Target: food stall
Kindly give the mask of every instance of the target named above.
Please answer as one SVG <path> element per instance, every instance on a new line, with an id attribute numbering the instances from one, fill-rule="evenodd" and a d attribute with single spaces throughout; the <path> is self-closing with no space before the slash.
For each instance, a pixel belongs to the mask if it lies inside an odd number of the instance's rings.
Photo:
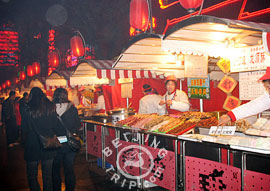
<path id="1" fill-rule="evenodd" d="M 73 71 L 67 71 L 63 70 L 59 71 L 58 70 L 54 70 L 51 74 L 51 75 L 46 78 L 45 83 L 46 90 L 50 90 L 55 89 L 59 87 L 67 88 L 71 87 L 69 85 L 69 79 L 72 72 Z"/>
<path id="2" fill-rule="evenodd" d="M 257 123 L 251 124 L 245 120 L 236 122 L 229 127 L 217 127 L 217 116 L 219 112 L 187 112 L 177 116 L 159 116 L 154 114 L 136 115 L 131 116 L 114 124 L 108 123 L 96 123 L 92 121 L 85 121 L 85 127 L 87 138 L 87 147 L 86 156 L 90 154 L 102 158 L 102 168 L 110 169 L 107 163 L 111 164 L 115 171 L 125 176 L 127 174 L 139 177 L 139 182 L 136 186 L 142 189 L 151 186 L 159 186 L 171 190 L 212 190 L 218 187 L 221 190 L 270 190 L 270 177 L 269 167 L 270 155 L 270 140 L 268 132 L 268 120 L 262 119 L 256 119 Z M 258 84 L 252 77 L 261 75 L 269 64 L 269 56 L 265 52 L 263 34 L 270 31 L 269 25 L 224 19 L 208 16 L 194 16 L 175 25 L 171 30 L 166 31 L 161 40 L 151 35 L 140 37 L 131 43 L 114 64 L 114 68 L 131 70 L 152 69 L 157 73 L 167 75 L 172 73 L 183 80 L 179 87 L 188 92 L 188 81 L 183 78 L 205 78 L 219 78 L 220 82 L 209 87 L 211 92 L 209 100 L 196 99 L 198 108 L 202 111 L 211 104 L 217 106 L 220 101 L 223 108 L 229 110 L 241 103 L 238 97 L 247 101 L 256 96 L 261 89 L 257 88 Z M 134 149 L 134 145 L 139 147 L 140 154 L 146 149 L 152 154 L 154 166 L 151 172 L 144 176 L 145 166 L 132 166 L 124 172 L 120 169 L 127 166 L 125 153 L 121 151 L 126 148 Z M 213 91 L 217 91 L 217 87 L 213 87 L 218 85 L 225 96 L 215 95 Z M 252 82 L 257 91 L 245 90 Z M 150 159 L 142 157 L 146 166 L 151 166 Z M 222 58 L 230 60 L 224 64 L 218 62 Z M 166 155 L 161 156 L 156 153 L 166 150 Z M 119 147 L 115 147 L 114 140 L 118 140 Z M 248 76 L 250 83 L 244 84 Z M 230 86 L 224 86 L 224 82 L 231 84 Z M 151 60 L 160 60 L 152 64 Z M 106 149 L 111 154 L 106 156 Z M 235 89 L 239 90 L 232 96 Z M 236 86 L 238 81 L 241 86 Z M 246 93 L 251 93 L 248 98 Z M 124 165 L 120 159 L 124 159 Z M 112 173 L 112 177 L 117 176 Z"/>

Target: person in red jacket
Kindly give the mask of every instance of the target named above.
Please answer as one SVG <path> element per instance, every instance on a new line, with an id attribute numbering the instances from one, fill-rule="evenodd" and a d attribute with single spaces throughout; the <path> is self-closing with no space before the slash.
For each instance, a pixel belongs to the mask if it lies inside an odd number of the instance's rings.
<path id="1" fill-rule="evenodd" d="M 232 110 L 227 113 L 227 114 L 220 117 L 219 121 L 219 125 L 225 125 L 232 121 L 234 121 L 245 118 L 250 116 L 255 115 L 264 111 L 268 109 L 270 109 L 270 67 L 267 67 L 266 73 L 259 79 L 260 82 L 261 80 L 266 90 L 266 92 L 264 94 L 257 98 Z"/>

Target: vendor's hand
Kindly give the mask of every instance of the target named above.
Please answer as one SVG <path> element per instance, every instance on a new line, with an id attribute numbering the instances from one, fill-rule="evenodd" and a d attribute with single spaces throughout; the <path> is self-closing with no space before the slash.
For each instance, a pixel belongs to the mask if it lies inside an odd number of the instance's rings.
<path id="1" fill-rule="evenodd" d="M 159 103 L 159 105 L 163 105 L 167 103 L 163 100 L 162 99 Z"/>
<path id="2" fill-rule="evenodd" d="M 172 100 L 167 100 L 166 103 L 168 105 L 172 105 Z"/>
<path id="3" fill-rule="evenodd" d="M 230 119 L 229 115 L 225 114 L 227 115 L 222 115 L 219 119 L 218 126 L 222 126 L 227 125 L 230 121 L 231 123 L 231 117 Z"/>

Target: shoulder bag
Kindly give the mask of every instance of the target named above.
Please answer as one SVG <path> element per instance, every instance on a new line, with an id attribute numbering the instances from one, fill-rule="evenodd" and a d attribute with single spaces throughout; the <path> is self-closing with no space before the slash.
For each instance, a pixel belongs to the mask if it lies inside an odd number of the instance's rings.
<path id="1" fill-rule="evenodd" d="M 75 133 L 73 134 L 67 129 L 60 116 L 58 116 L 58 118 L 63 127 L 65 128 L 67 136 L 67 143 L 71 150 L 75 152 L 77 152 L 82 148 L 81 143 L 80 137 L 76 134 Z"/>
<path id="2" fill-rule="evenodd" d="M 30 121 L 32 124 L 33 128 L 32 128 L 38 136 L 39 138 L 40 143 L 43 149 L 49 150 L 52 149 L 56 149 L 62 146 L 62 145 L 59 141 L 56 135 L 54 133 L 53 137 L 46 137 L 37 132 L 36 127 L 34 123 L 34 122 L 30 116 L 28 117 L 30 117 Z"/>

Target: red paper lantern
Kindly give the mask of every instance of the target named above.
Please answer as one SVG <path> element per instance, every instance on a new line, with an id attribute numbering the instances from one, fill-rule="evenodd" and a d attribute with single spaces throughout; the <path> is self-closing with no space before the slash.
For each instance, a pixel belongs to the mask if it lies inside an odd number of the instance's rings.
<path id="1" fill-rule="evenodd" d="M 34 75 L 34 71 L 32 65 L 28 65 L 27 68 L 27 74 L 29 77 L 33 77 Z"/>
<path id="2" fill-rule="evenodd" d="M 22 79 L 22 81 L 26 79 L 26 76 L 24 71 L 21 71 L 19 77 L 21 81 Z"/>
<path id="3" fill-rule="evenodd" d="M 15 78 L 15 82 L 17 85 L 20 81 L 18 77 Z"/>
<path id="4" fill-rule="evenodd" d="M 185 10 L 186 8 L 188 12 L 191 13 L 195 12 L 196 9 L 201 6 L 203 0 L 179 0 L 180 3 L 183 8 L 184 6 Z"/>
<path id="5" fill-rule="evenodd" d="M 70 45 L 74 56 L 79 57 L 84 56 L 85 52 L 85 49 L 84 44 L 81 37 L 79 36 L 73 36 L 70 40 Z"/>
<path id="6" fill-rule="evenodd" d="M 2 86 L 0 86 L 0 92 L 2 90 Z"/>
<path id="7" fill-rule="evenodd" d="M 40 73 L 40 63 L 36 62 L 35 61 L 32 65 L 35 76 L 36 75 Z"/>
<path id="8" fill-rule="evenodd" d="M 6 87 L 10 87 L 11 85 L 11 84 L 10 80 L 7 80 L 6 83 Z"/>
<path id="9" fill-rule="evenodd" d="M 55 51 L 53 51 L 49 53 L 48 58 L 49 66 L 53 68 L 57 68 L 59 66 L 60 62 L 58 53 Z"/>
<path id="10" fill-rule="evenodd" d="M 5 89 L 6 88 L 6 84 L 4 82 L 2 85 L 2 89 Z"/>
<path id="11" fill-rule="evenodd" d="M 145 30 L 146 29 L 149 22 L 149 14 L 148 1 L 146 0 L 131 0 L 130 7 L 130 27 L 141 30 Z"/>

